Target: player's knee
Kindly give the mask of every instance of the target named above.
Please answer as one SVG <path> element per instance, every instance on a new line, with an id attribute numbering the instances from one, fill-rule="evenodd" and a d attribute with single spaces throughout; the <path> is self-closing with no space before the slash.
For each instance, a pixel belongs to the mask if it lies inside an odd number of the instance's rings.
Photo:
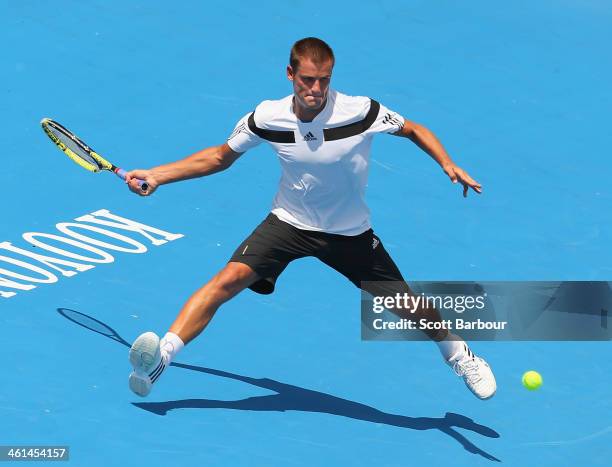
<path id="1" fill-rule="evenodd" d="M 213 293 L 220 299 L 224 301 L 232 297 L 250 285 L 257 277 L 253 271 L 246 265 L 234 263 L 229 263 L 213 280 Z"/>

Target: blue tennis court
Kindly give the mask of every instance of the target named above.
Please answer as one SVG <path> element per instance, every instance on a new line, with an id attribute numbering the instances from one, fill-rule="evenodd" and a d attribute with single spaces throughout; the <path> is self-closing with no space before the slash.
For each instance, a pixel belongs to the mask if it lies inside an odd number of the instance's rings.
<path id="1" fill-rule="evenodd" d="M 95 260 L 95 267 L 69 278 L 50 268 L 57 280 L 17 263 L 24 255 L 0 248 L 0 279 L 27 284 L 4 269 L 36 280 L 32 289 L 1 286 L 0 309 L 5 357 L 0 387 L 1 445 L 69 445 L 72 466 L 172 465 L 243 466 L 298 466 L 511 465 L 610 465 L 612 454 L 611 342 L 475 342 L 472 349 L 486 357 L 497 375 L 498 393 L 488 402 L 475 399 L 442 360 L 431 342 L 362 342 L 360 335 L 360 293 L 347 279 L 313 259 L 299 260 L 288 267 L 270 297 L 245 291 L 225 305 L 200 338 L 188 345 L 145 400 L 128 390 L 128 344 L 143 331 L 165 332 L 185 300 L 223 266 L 234 250 L 267 214 L 281 173 L 274 153 L 264 144 L 246 153 L 228 172 L 162 187 L 153 197 L 136 197 L 112 174 L 92 175 L 78 168 L 52 146 L 38 125 L 42 117 L 56 118 L 125 168 L 147 168 L 182 158 L 202 148 L 223 143 L 239 119 L 264 99 L 277 99 L 292 93 L 285 74 L 290 45 L 303 36 L 319 36 L 333 46 L 336 57 L 332 87 L 347 94 L 369 96 L 433 130 L 459 165 L 484 185 L 484 195 L 463 198 L 431 159 L 408 140 L 381 135 L 374 142 L 368 190 L 373 226 L 406 277 L 412 281 L 609 280 L 612 276 L 612 229 L 608 115 L 612 99 L 611 76 L 612 6 L 602 1 L 429 2 L 381 0 L 362 5 L 351 2 L 162 2 L 77 1 L 2 2 L 2 110 L 7 131 L 0 133 L 3 167 L 0 176 L 2 219 L 0 240 L 37 254 L 52 254 L 27 242 L 23 235 Z M 107 228 L 146 247 L 141 253 L 132 243 L 71 225 L 87 214 L 111 222 L 101 211 L 156 229 Z M 106 257 L 61 241 L 64 228 L 113 244 Z M 521 384 L 522 373 L 535 368 L 545 377 L 541 390 L 528 392 Z"/>

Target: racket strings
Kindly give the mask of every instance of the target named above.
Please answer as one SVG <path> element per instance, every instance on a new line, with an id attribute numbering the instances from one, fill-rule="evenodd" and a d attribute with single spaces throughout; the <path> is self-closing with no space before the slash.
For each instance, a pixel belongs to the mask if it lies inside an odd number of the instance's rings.
<path id="1" fill-rule="evenodd" d="M 47 124 L 45 128 L 53 140 L 70 158 L 86 169 L 91 171 L 96 172 L 102 169 L 98 162 L 83 145 L 54 126 Z"/>

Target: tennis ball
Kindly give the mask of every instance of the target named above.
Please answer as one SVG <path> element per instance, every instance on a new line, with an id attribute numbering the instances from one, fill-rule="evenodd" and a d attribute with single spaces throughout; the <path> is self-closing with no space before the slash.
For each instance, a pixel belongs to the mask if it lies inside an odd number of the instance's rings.
<path id="1" fill-rule="evenodd" d="M 536 390 L 542 385 L 543 381 L 542 376 L 537 372 L 532 370 L 524 373 L 522 377 L 522 385 L 529 390 Z"/>

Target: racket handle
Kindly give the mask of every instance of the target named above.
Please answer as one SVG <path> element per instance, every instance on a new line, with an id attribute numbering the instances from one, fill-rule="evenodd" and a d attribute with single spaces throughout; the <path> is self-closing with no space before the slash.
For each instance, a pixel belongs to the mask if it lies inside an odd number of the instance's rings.
<path id="1" fill-rule="evenodd" d="M 142 180 L 138 179 L 137 180 L 138 185 L 144 193 L 148 190 L 148 183 Z M 125 180 L 127 172 L 124 169 L 118 168 L 115 171 L 116 175 Z"/>

